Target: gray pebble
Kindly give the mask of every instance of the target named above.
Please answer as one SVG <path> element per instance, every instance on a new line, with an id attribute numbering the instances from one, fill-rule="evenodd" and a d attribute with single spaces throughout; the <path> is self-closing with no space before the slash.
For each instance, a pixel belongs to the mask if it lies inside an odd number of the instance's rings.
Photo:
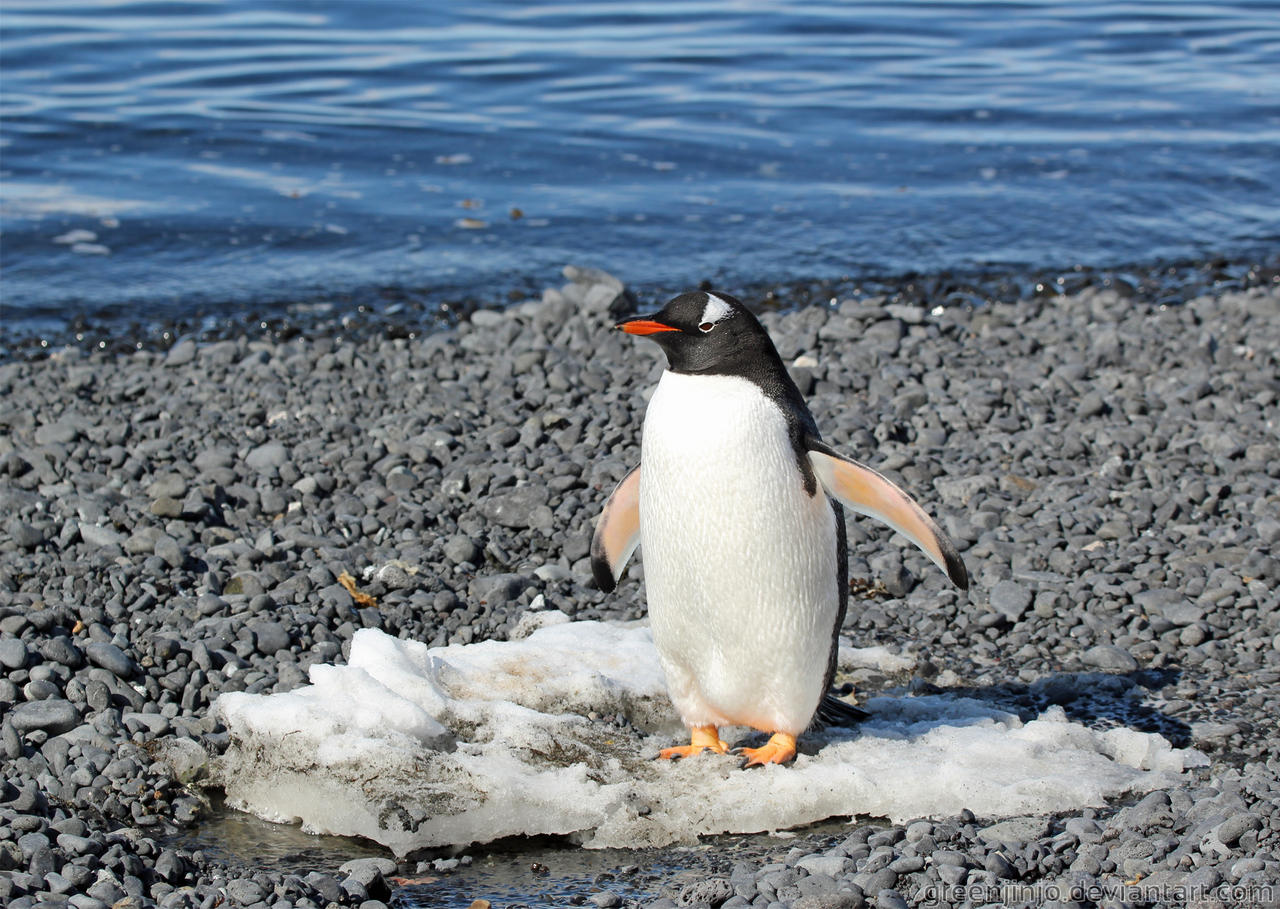
<path id="1" fill-rule="evenodd" d="M 44 642 L 40 649 L 42 654 L 45 659 L 62 665 L 74 670 L 84 665 L 84 653 L 64 635 L 50 638 Z"/>
<path id="2" fill-rule="evenodd" d="M 984 863 L 985 870 L 993 874 L 998 878 L 1004 880 L 1011 880 L 1016 879 L 1018 875 L 1016 867 L 1003 855 L 999 852 L 990 852 Z"/>
<path id="3" fill-rule="evenodd" d="M 854 889 L 851 884 L 850 889 L 833 893 L 808 895 L 802 896 L 791 903 L 791 909 L 861 909 L 866 903 L 861 890 Z"/>
<path id="4" fill-rule="evenodd" d="M 991 589 L 990 596 L 991 607 L 1004 616 L 1011 622 L 1016 622 L 1020 620 L 1031 604 L 1033 594 L 1026 587 L 1014 581 L 1000 581 Z"/>
<path id="5" fill-rule="evenodd" d="M 228 882 L 226 886 L 226 892 L 228 899 L 241 906 L 248 906 L 263 900 L 267 893 L 260 884 L 248 879 L 236 879 Z"/>
<path id="6" fill-rule="evenodd" d="M 256 471 L 261 472 L 271 468 L 279 468 L 289 461 L 289 450 L 280 442 L 268 442 L 251 449 L 244 460 L 246 466 Z"/>
<path id="7" fill-rule="evenodd" d="M 36 730 L 43 730 L 54 736 L 69 731 L 81 723 L 81 715 L 74 705 L 64 699 L 52 698 L 44 700 L 19 704 L 9 714 L 8 721 L 18 733 Z"/>
<path id="8" fill-rule="evenodd" d="M 466 536 L 459 534 L 451 537 L 444 543 L 444 554 L 453 564 L 468 563 L 479 566 L 482 560 L 482 550 L 473 540 Z"/>
<path id="9" fill-rule="evenodd" d="M 19 638 L 0 638 L 0 665 L 9 670 L 20 669 L 25 667 L 29 656 L 26 644 Z"/>
<path id="10" fill-rule="evenodd" d="M 152 501 L 149 507 L 149 511 L 154 515 L 158 517 L 169 518 L 176 518 L 182 515 L 182 504 L 179 499 L 167 496 L 161 496 Z"/>
<path id="11" fill-rule="evenodd" d="M 718 906 L 728 900 L 733 894 L 733 889 L 729 881 L 721 878 L 714 878 L 685 885 L 681 889 L 676 901 L 677 905 L 683 907 L 690 907 L 702 905 Z"/>
<path id="12" fill-rule="evenodd" d="M 86 543 L 95 547 L 122 546 L 126 539 L 125 535 L 110 527 L 80 521 L 79 528 L 79 536 Z"/>
<path id="13" fill-rule="evenodd" d="M 1105 670 L 1119 672 L 1131 672 L 1137 670 L 1139 664 L 1131 654 L 1119 647 L 1109 644 L 1099 644 L 1086 650 L 1081 656 L 1081 660 L 1087 665 Z"/>
<path id="14" fill-rule="evenodd" d="M 546 505 L 548 494 L 544 486 L 526 485 L 507 492 L 494 494 L 479 502 L 479 510 L 488 519 L 501 526 L 518 529 L 532 528 L 551 529 L 553 520 L 551 509 Z"/>
<path id="15" fill-rule="evenodd" d="M 325 901 L 338 902 L 343 899 L 343 891 L 337 880 L 332 876 L 316 871 L 307 874 L 304 879 L 309 885 L 315 889 Z"/>
<path id="16" fill-rule="evenodd" d="M 815 875 L 821 874 L 836 878 L 854 869 L 854 863 L 845 856 L 831 856 L 814 854 L 805 856 L 796 862 L 796 866 L 804 869 Z"/>
<path id="17" fill-rule="evenodd" d="M 10 520 L 6 525 L 6 531 L 15 544 L 24 549 L 30 550 L 38 547 L 46 541 L 46 536 L 43 530 L 25 521 L 16 518 Z"/>
<path id="18" fill-rule="evenodd" d="M 183 339 L 169 349 L 165 358 L 165 365 L 172 368 L 185 366 L 196 360 L 197 348 L 195 341 L 190 339 Z"/>
<path id="19" fill-rule="evenodd" d="M 72 424 L 68 422 L 56 422 L 49 424 L 41 425 L 35 430 L 34 439 L 37 445 L 64 445 L 74 442 L 80 435 L 79 430 Z"/>
<path id="20" fill-rule="evenodd" d="M 282 622 L 258 622 L 250 626 L 254 634 L 257 651 L 266 656 L 272 656 L 278 651 L 288 649 L 291 642 L 289 630 Z"/>
<path id="21" fill-rule="evenodd" d="M 1259 829 L 1261 825 L 1260 819 L 1255 815 L 1247 813 L 1233 815 L 1221 824 L 1217 830 L 1218 840 L 1225 845 L 1230 846 L 1235 844 L 1245 832 Z"/>
<path id="22" fill-rule="evenodd" d="M 167 497 L 180 500 L 186 495 L 188 488 L 187 480 L 181 475 L 176 473 L 167 473 L 159 476 L 147 486 L 146 492 L 152 499 Z"/>
<path id="23" fill-rule="evenodd" d="M 107 670 L 120 678 L 129 679 L 137 670 L 137 666 L 133 659 L 126 654 L 118 647 L 108 642 L 95 641 L 86 645 L 85 654 L 90 663 Z"/>

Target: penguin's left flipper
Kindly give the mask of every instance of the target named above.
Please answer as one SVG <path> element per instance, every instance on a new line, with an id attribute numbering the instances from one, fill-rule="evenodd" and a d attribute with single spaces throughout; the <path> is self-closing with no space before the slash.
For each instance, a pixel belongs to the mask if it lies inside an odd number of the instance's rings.
<path id="1" fill-rule="evenodd" d="M 855 724 L 870 718 L 871 714 L 865 710 L 838 698 L 833 692 L 828 692 L 820 702 L 815 715 L 815 724 L 824 727 L 850 728 Z"/>
<path id="2" fill-rule="evenodd" d="M 607 593 L 615 589 L 617 582 L 640 541 L 639 498 L 640 467 L 636 467 L 619 482 L 604 506 L 593 536 L 590 551 L 593 576 L 601 590 Z"/>
<path id="3" fill-rule="evenodd" d="M 955 545 L 913 499 L 892 482 L 871 468 L 840 455 L 820 441 L 810 437 L 805 440 L 809 460 L 819 481 L 828 494 L 850 509 L 880 520 L 908 538 L 946 572 L 952 581 L 962 589 L 968 589 L 968 573 Z"/>

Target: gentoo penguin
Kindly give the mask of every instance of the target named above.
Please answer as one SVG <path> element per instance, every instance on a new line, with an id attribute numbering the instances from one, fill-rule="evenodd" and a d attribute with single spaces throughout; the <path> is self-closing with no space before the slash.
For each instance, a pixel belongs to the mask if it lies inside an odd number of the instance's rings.
<path id="1" fill-rule="evenodd" d="M 953 543 L 908 495 L 873 469 L 842 456 L 822 442 L 814 420 L 763 326 L 737 299 L 722 293 L 693 292 L 674 297 L 658 314 L 621 321 L 616 328 L 657 341 L 669 361 L 648 406 L 642 433 L 641 464 L 620 482 L 603 509 L 591 547 L 593 573 L 601 590 L 612 591 L 635 548 L 642 545 L 651 628 L 672 701 L 691 732 L 690 745 L 661 750 L 664 759 L 729 750 L 717 731 L 727 725 L 748 726 L 772 735 L 764 747 L 743 749 L 745 766 L 786 762 L 795 757 L 797 736 L 810 725 L 831 684 L 848 591 L 844 517 L 839 504 L 887 523 L 924 551 L 960 588 L 968 588 L 967 572 Z M 828 696 L 824 706 L 847 705 Z"/>

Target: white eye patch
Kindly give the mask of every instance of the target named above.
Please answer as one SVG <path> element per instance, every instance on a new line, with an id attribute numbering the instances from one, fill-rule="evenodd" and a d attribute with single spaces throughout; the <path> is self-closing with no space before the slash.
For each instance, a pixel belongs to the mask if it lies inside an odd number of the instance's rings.
<path id="1" fill-rule="evenodd" d="M 700 327 L 707 324 L 711 326 L 729 316 L 733 313 L 733 309 L 728 303 L 712 294 L 707 293 L 707 302 L 700 319 Z"/>

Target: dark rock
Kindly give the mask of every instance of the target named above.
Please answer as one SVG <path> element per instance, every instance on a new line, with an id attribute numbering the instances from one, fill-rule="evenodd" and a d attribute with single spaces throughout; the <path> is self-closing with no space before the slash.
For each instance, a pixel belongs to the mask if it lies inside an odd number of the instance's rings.
<path id="1" fill-rule="evenodd" d="M 332 876 L 318 872 L 311 872 L 305 876 L 304 880 L 325 900 L 331 902 L 340 902 L 343 898 L 344 893 L 338 881 Z"/>
<path id="2" fill-rule="evenodd" d="M 255 637 L 256 647 L 259 653 L 268 656 L 274 655 L 278 650 L 287 650 L 291 642 L 289 630 L 282 622 L 260 622 L 250 625 Z"/>
<path id="3" fill-rule="evenodd" d="M 475 565 L 480 565 L 483 558 L 481 547 L 468 537 L 459 534 L 451 537 L 444 543 L 444 554 L 453 564 L 468 563 Z"/>
<path id="4" fill-rule="evenodd" d="M 137 672 L 138 668 L 134 660 L 113 644 L 108 642 L 95 641 L 87 644 L 85 648 L 85 653 L 90 663 L 105 669 L 120 678 L 128 679 Z"/>
<path id="5" fill-rule="evenodd" d="M 81 716 L 75 706 L 66 700 L 56 698 L 19 704 L 10 712 L 8 720 L 17 731 L 23 733 L 40 729 L 54 736 L 69 731 L 80 724 Z"/>
<path id="6" fill-rule="evenodd" d="M 60 664 L 74 670 L 81 668 L 84 664 L 84 654 L 70 639 L 64 636 L 55 636 L 44 641 L 40 649 L 43 656 L 46 660 Z"/>
<path id="7" fill-rule="evenodd" d="M 1257 830 L 1262 826 L 1260 820 L 1256 815 L 1247 813 L 1233 815 L 1222 823 L 1217 829 L 1217 837 L 1224 845 L 1231 846 L 1237 843 L 1245 832 Z"/>
<path id="8" fill-rule="evenodd" d="M 226 886 L 227 897 L 234 905 L 247 906 L 260 902 L 266 897 L 266 892 L 261 885 L 250 879 L 241 878 L 229 881 Z"/>
<path id="9" fill-rule="evenodd" d="M 1016 868 L 1002 853 L 994 851 L 988 854 L 984 864 L 985 870 L 1004 880 L 1015 880 L 1019 876 Z"/>

